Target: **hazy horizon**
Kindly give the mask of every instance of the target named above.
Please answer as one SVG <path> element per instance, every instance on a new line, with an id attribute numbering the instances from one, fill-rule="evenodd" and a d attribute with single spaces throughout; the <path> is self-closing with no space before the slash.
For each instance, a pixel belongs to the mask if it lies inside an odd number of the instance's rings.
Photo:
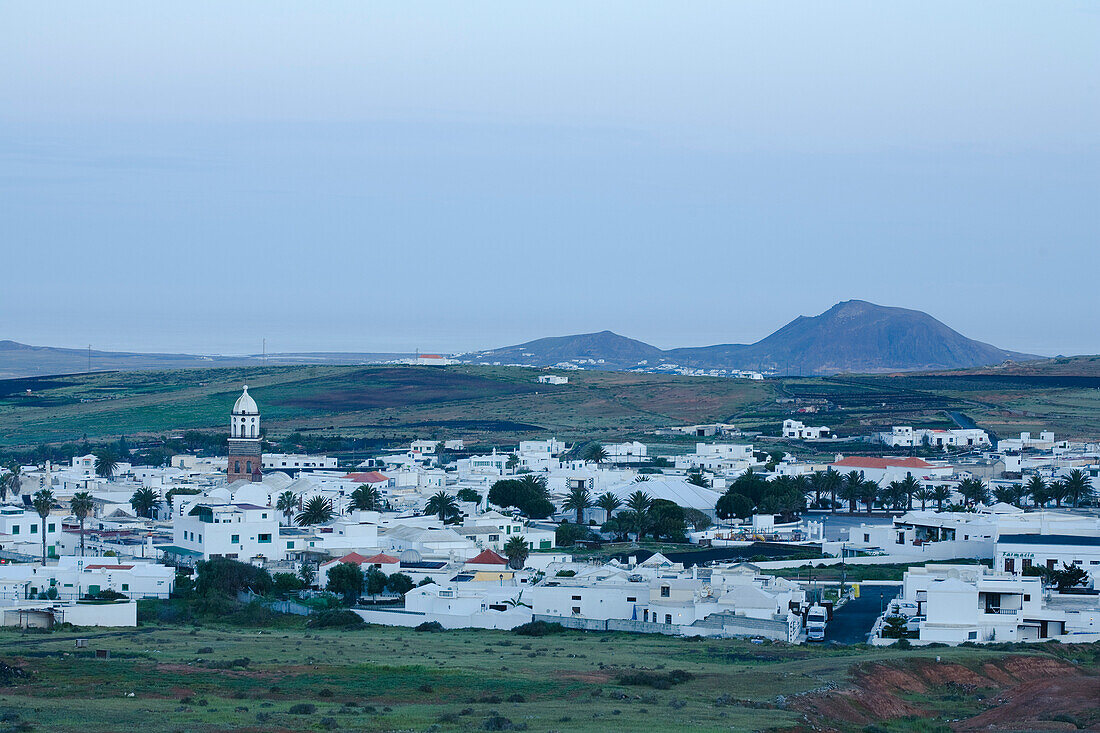
<path id="1" fill-rule="evenodd" d="M 470 351 L 605 329 L 664 348 L 755 342 L 791 320 L 853 298 L 926 312 L 968 337 L 1010 350 L 1048 355 L 1100 353 L 1100 320 L 1093 267 L 1100 223 L 1100 7 L 1085 2 L 699 3 L 690 6 L 617 2 L 517 5 L 504 3 L 278 6 L 260 2 L 159 4 L 108 2 L 0 5 L 0 65 L 19 72 L 0 76 L 0 203 L 7 277 L 0 291 L 0 337 L 34 345 L 133 351 L 241 354 L 296 351 Z"/>

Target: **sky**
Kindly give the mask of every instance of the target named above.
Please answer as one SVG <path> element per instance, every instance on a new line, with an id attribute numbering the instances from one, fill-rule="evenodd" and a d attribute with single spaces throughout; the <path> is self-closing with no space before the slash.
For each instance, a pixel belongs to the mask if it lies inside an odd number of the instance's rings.
<path id="1" fill-rule="evenodd" d="M 233 354 L 290 351 L 465 351 L 605 328 L 664 347 L 755 342 L 798 315 L 814 315 L 850 298 L 926 311 L 968 336 L 1014 350 L 1045 354 L 1100 353 L 1100 42 L 1100 6 L 1093 2 L 870 2 L 492 2 L 9 2 L 0 3 L 0 337 L 38 345 Z"/>

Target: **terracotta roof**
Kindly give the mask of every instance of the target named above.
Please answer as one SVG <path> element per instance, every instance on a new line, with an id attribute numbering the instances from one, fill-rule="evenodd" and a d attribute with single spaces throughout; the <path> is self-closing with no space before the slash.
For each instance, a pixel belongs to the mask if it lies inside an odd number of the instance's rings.
<path id="1" fill-rule="evenodd" d="M 486 549 L 475 557 L 467 561 L 466 564 L 497 565 L 507 565 L 508 561 L 504 558 L 492 550 Z"/>
<path id="2" fill-rule="evenodd" d="M 112 570 L 129 570 L 133 568 L 133 565 L 117 565 L 97 564 L 85 566 L 85 570 L 103 569 Z"/>
<path id="3" fill-rule="evenodd" d="M 935 466 L 919 458 L 914 457 L 900 458 L 881 458 L 852 456 L 833 463 L 830 466 L 837 467 L 884 469 L 891 467 L 916 468 L 934 468 Z"/>
<path id="4" fill-rule="evenodd" d="M 361 564 L 367 561 L 367 558 L 357 553 L 353 552 L 346 555 L 324 563 L 326 565 L 334 563 L 344 563 Z"/>
<path id="5" fill-rule="evenodd" d="M 363 483 L 378 483 L 390 480 L 385 475 L 377 471 L 369 472 L 354 472 L 346 474 L 343 478 Z"/>
<path id="6" fill-rule="evenodd" d="M 400 563 L 399 558 L 380 553 L 369 558 L 367 558 L 362 562 L 372 564 L 396 564 Z"/>

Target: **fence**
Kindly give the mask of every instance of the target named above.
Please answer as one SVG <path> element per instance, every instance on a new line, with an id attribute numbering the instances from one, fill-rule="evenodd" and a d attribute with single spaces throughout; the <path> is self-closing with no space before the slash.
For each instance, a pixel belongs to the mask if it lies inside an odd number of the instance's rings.
<path id="1" fill-rule="evenodd" d="M 273 600 L 267 599 L 254 593 L 250 590 L 237 592 L 237 598 L 240 603 L 249 603 L 256 601 L 273 611 L 280 613 L 307 616 L 315 612 L 313 608 L 291 600 Z"/>

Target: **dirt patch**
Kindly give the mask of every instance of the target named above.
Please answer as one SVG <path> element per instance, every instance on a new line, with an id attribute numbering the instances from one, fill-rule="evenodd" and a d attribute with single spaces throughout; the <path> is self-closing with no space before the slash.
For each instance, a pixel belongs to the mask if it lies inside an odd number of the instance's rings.
<path id="1" fill-rule="evenodd" d="M 605 672 L 576 672 L 574 673 L 565 673 L 558 676 L 563 679 L 575 680 L 593 684 L 604 684 L 610 682 L 612 678 L 612 674 Z"/>
<path id="2" fill-rule="evenodd" d="M 1051 657 L 1023 655 L 1013 655 L 982 664 L 977 671 L 963 664 L 922 659 L 863 665 L 853 668 L 851 685 L 840 689 L 797 697 L 790 701 L 790 708 L 805 715 L 808 722 L 818 729 L 843 730 L 896 718 L 944 716 L 957 731 L 1100 730 L 1100 677 L 1095 669 L 1079 667 Z M 987 708 L 979 714 L 960 720 L 943 714 L 964 698 L 971 713 L 976 705 Z"/>

